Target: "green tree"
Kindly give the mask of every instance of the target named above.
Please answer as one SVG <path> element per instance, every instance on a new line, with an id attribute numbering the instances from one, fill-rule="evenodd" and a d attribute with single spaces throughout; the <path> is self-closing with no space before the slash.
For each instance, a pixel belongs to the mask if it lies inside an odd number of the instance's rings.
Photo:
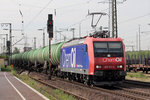
<path id="1" fill-rule="evenodd" d="M 13 54 L 20 53 L 20 51 L 16 46 L 13 51 Z"/>

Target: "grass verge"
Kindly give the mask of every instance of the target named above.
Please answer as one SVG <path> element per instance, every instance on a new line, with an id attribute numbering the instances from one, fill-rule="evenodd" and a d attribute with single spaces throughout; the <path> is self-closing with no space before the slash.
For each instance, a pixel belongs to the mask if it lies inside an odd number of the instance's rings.
<path id="1" fill-rule="evenodd" d="M 141 72 L 133 73 L 135 72 L 128 72 L 126 78 L 126 79 L 135 80 L 139 81 L 150 82 L 150 78 Z"/>
<path id="2" fill-rule="evenodd" d="M 140 72 L 136 72 L 138 73 L 128 73 L 127 76 L 132 78 L 134 77 L 137 78 L 145 79 L 149 78 L 142 73 Z"/>
<path id="3" fill-rule="evenodd" d="M 62 100 L 77 100 L 71 96 L 70 96 L 66 94 L 62 91 L 55 89 L 55 90 L 50 88 L 50 87 L 44 85 L 40 83 L 39 83 L 36 81 L 32 79 L 27 75 L 25 74 L 21 74 L 23 75 L 19 75 L 18 78 L 22 80 L 24 82 L 29 85 L 33 88 L 40 92 L 40 93 L 44 95 L 51 100 L 57 100 L 55 99 Z"/>

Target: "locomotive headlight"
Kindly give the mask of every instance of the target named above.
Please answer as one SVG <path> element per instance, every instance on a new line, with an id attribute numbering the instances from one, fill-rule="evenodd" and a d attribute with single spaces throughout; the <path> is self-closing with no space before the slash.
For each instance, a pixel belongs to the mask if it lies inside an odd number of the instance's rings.
<path id="1" fill-rule="evenodd" d="M 98 65 L 97 64 L 96 68 L 102 68 L 102 66 Z"/>
<path id="2" fill-rule="evenodd" d="M 123 68 L 123 66 L 122 65 L 118 65 L 117 68 Z"/>
<path id="3" fill-rule="evenodd" d="M 122 64 L 121 66 L 120 64 L 120 68 L 123 68 Z"/>

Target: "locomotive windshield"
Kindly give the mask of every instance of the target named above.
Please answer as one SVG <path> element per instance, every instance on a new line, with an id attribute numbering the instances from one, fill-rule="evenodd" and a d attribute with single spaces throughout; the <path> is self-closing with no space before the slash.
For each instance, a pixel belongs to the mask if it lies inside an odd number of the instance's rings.
<path id="1" fill-rule="evenodd" d="M 96 52 L 101 52 L 99 53 L 104 52 L 108 52 L 108 48 L 107 43 L 102 43 L 104 42 L 100 43 L 96 42 L 95 44 L 94 42 L 94 47 Z"/>
<path id="2" fill-rule="evenodd" d="M 122 44 L 121 46 L 122 43 L 121 42 L 115 43 L 110 43 L 112 42 L 108 43 L 109 51 L 110 52 L 122 52 Z"/>
<path id="3" fill-rule="evenodd" d="M 111 57 L 123 57 L 123 52 L 122 43 L 120 42 L 94 42 L 94 53 L 95 57 L 107 57 L 109 53 L 110 58 Z"/>

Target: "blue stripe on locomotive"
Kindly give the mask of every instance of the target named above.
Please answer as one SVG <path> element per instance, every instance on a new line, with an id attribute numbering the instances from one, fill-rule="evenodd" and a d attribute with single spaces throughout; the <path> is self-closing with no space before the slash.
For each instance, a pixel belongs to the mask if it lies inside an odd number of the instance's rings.
<path id="1" fill-rule="evenodd" d="M 88 54 L 87 49 L 87 45 L 83 44 L 81 45 L 77 45 L 73 46 L 65 47 L 61 49 L 61 58 L 60 67 L 62 71 L 70 72 L 79 73 L 84 73 L 88 74 L 89 64 Z"/>

